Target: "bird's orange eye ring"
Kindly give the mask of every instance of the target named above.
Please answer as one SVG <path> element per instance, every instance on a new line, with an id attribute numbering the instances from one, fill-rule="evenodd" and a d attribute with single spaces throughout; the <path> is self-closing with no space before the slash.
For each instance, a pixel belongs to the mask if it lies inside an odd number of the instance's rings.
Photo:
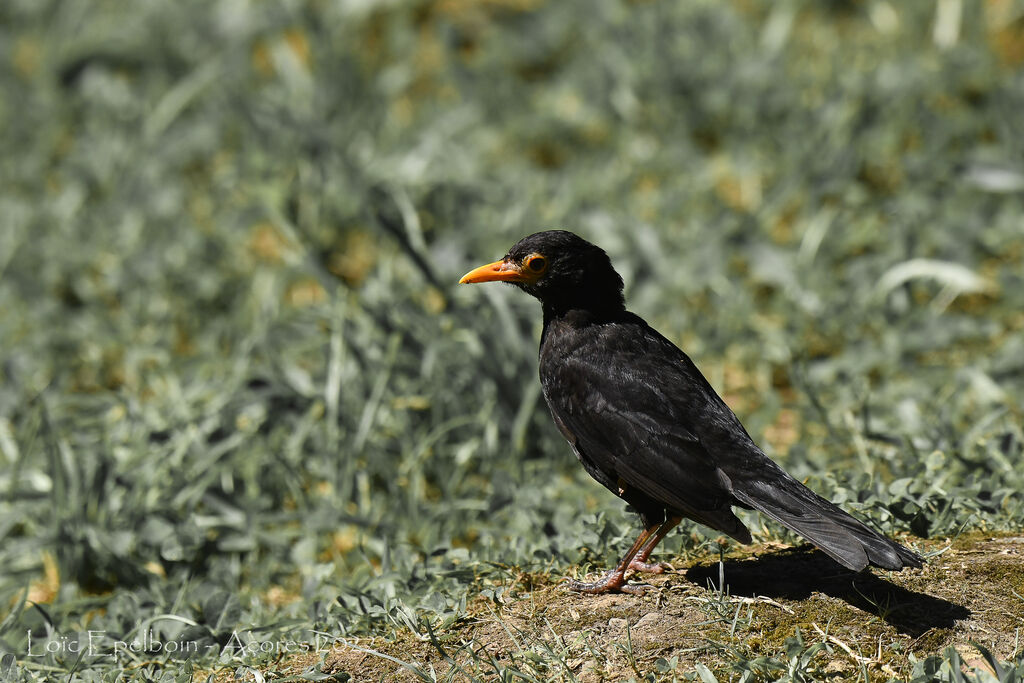
<path id="1" fill-rule="evenodd" d="M 524 267 L 533 273 L 539 274 L 546 270 L 547 264 L 546 258 L 539 254 L 532 254 L 526 258 L 523 263 Z"/>

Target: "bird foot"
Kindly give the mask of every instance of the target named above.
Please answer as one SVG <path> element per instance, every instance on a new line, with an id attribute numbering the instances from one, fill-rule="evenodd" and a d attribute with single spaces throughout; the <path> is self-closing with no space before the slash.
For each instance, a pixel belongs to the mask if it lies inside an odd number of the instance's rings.
<path id="1" fill-rule="evenodd" d="M 668 570 L 675 570 L 672 565 L 665 563 L 649 563 L 635 559 L 631 561 L 628 569 L 639 572 L 655 574 L 660 574 Z"/>
<path id="2" fill-rule="evenodd" d="M 643 595 L 648 586 L 641 584 L 626 584 L 624 573 L 618 570 L 611 570 L 600 580 L 590 583 L 582 582 L 571 579 L 566 579 L 566 586 L 572 591 L 590 594 L 597 594 L 618 592 L 636 595 Z"/>

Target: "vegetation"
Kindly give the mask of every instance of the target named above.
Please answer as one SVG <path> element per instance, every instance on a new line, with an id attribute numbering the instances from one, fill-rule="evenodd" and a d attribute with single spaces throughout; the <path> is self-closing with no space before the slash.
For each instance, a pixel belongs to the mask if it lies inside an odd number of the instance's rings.
<path id="1" fill-rule="evenodd" d="M 546 0 L 248 3 L 4 0 L 0 11 L 0 519 L 0 681 L 276 679 L 697 680 L 1022 680 L 1024 451 L 1024 6 L 1019 0 L 646 2 Z M 667 538 L 659 556 L 676 566 L 648 595 L 583 598 L 557 588 L 560 576 L 607 567 L 635 533 L 635 519 L 580 469 L 543 408 L 534 366 L 540 314 L 534 301 L 501 287 L 456 288 L 458 277 L 533 230 L 565 226 L 606 248 L 626 280 L 629 305 L 689 352 L 769 453 L 812 488 L 932 557 L 928 570 L 895 576 L 845 577 L 774 524 L 746 516 L 759 545 L 740 549 L 695 526 Z"/>

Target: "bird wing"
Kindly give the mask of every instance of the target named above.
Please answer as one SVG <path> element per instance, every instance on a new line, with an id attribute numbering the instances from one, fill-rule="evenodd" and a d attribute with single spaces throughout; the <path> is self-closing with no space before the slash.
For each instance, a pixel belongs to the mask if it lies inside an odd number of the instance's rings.
<path id="1" fill-rule="evenodd" d="M 732 412 L 724 405 L 685 354 L 644 323 L 631 321 L 591 327 L 579 334 L 596 335 L 547 363 L 542 360 L 541 373 L 545 396 L 557 425 L 572 445 L 585 468 L 602 484 L 628 500 L 632 488 L 668 509 L 677 510 L 698 521 L 743 538 L 750 539 L 729 508 L 732 500 L 730 481 L 701 440 L 710 423 L 721 422 L 723 433 L 730 433 L 725 423 L 745 434 Z"/>

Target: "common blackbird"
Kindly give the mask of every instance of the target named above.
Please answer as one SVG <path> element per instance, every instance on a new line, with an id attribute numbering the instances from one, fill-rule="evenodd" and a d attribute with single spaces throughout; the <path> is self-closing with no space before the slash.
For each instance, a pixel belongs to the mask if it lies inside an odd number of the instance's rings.
<path id="1" fill-rule="evenodd" d="M 623 282 L 603 250 L 569 231 L 554 230 L 536 233 L 517 242 L 501 260 L 471 270 L 459 283 L 509 282 L 540 300 L 544 312 L 539 355 L 539 373 L 544 395 L 554 420 L 588 474 L 637 510 L 645 528 L 615 568 L 595 583 L 569 582 L 570 589 L 588 593 L 640 592 L 642 587 L 625 582 L 628 569 L 658 573 L 663 567 L 647 563 L 651 551 L 684 516 L 749 544 L 751 537 L 731 506 L 757 510 L 804 537 L 845 567 L 858 572 L 870 565 L 890 570 L 922 566 L 921 556 L 884 537 L 797 481 L 763 453 L 736 417 L 685 353 L 624 306 Z"/>

